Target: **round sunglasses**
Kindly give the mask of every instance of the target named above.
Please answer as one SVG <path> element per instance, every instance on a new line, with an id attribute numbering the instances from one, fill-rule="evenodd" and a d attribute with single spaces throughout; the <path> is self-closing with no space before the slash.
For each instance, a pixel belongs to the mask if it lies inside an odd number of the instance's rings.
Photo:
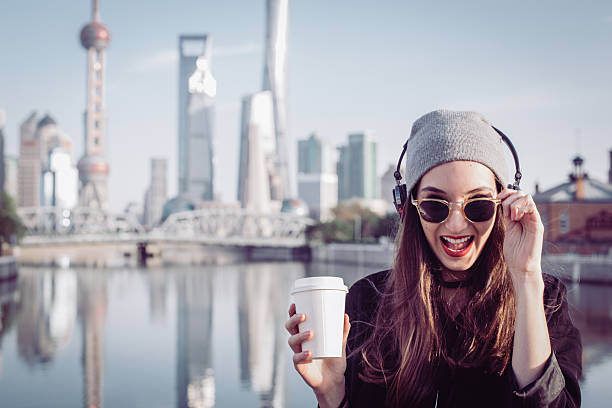
<path id="1" fill-rule="evenodd" d="M 443 199 L 425 198 L 416 200 L 411 197 L 411 202 L 417 209 L 424 220 L 433 223 L 441 223 L 447 220 L 450 215 L 452 205 L 455 204 L 459 206 L 465 219 L 471 222 L 482 222 L 490 220 L 495 214 L 497 205 L 501 203 L 501 199 L 489 198 L 485 197 L 481 198 L 475 198 L 457 202 L 449 202 Z"/>

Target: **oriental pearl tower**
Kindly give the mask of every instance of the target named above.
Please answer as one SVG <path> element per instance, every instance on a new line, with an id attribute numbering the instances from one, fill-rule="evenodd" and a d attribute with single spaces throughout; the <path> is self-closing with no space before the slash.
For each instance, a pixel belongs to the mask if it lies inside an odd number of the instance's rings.
<path id="1" fill-rule="evenodd" d="M 79 206 L 107 209 L 108 204 L 108 191 L 107 182 L 109 171 L 109 167 L 105 157 L 106 122 L 105 107 L 105 49 L 110 43 L 110 34 L 108 30 L 100 21 L 98 0 L 93 0 L 93 6 L 92 21 L 83 27 L 80 33 L 80 42 L 87 51 L 87 108 L 84 114 L 85 136 L 85 149 L 83 157 L 78 162 L 78 168 L 80 184 L 79 189 Z"/>

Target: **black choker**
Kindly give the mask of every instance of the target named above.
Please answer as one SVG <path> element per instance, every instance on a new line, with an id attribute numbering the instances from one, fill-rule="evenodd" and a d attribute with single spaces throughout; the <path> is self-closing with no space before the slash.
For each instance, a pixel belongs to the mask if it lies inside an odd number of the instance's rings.
<path id="1" fill-rule="evenodd" d="M 457 289 L 457 288 L 470 286 L 473 282 L 472 278 L 467 278 L 469 279 L 458 281 L 450 281 L 448 282 L 441 279 L 437 279 L 437 281 L 440 285 L 440 286 L 451 289 Z"/>

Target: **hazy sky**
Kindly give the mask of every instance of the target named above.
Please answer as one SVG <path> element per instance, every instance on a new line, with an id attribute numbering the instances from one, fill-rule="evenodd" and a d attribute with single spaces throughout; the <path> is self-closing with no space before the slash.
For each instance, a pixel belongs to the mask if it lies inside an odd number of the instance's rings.
<path id="1" fill-rule="evenodd" d="M 378 139 L 378 174 L 396 161 L 413 121 L 427 111 L 444 108 L 479 111 L 513 140 L 522 161 L 524 190 L 532 191 L 536 180 L 545 189 L 565 180 L 571 168 L 570 159 L 579 152 L 591 177 L 606 181 L 612 140 L 612 1 L 549 0 L 533 2 L 487 1 L 430 1 L 294 0 L 290 1 L 289 44 L 289 145 L 294 169 L 296 141 L 315 131 L 335 146 L 346 141 L 348 132 L 371 128 Z M 215 127 L 216 170 L 214 187 L 225 201 L 236 198 L 241 96 L 261 89 L 265 24 L 265 0 L 196 1 L 192 0 L 100 0 L 102 20 L 111 31 L 111 45 L 107 52 L 108 159 L 110 163 L 110 201 L 112 210 L 121 210 L 129 200 L 141 202 L 149 181 L 150 157 L 167 157 L 170 196 L 177 192 L 177 42 L 181 33 L 208 33 L 213 39 L 212 71 L 218 86 Z M 7 112 L 7 151 L 18 153 L 18 126 L 32 110 L 52 115 L 73 140 L 75 162 L 82 156 L 86 55 L 77 38 L 81 28 L 92 17 L 90 0 L 3 0 L 0 5 L 0 104 Z"/>

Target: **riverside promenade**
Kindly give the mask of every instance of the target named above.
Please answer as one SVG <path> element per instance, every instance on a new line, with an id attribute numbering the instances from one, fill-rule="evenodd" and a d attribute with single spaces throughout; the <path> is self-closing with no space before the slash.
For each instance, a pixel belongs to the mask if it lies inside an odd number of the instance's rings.
<path id="1" fill-rule="evenodd" d="M 612 253 L 606 256 L 582 256 L 574 254 L 554 255 L 544 255 L 542 261 L 543 272 L 554 275 L 565 281 L 576 283 L 591 283 L 612 285 Z M 391 267 L 394 254 L 394 248 L 393 244 L 330 244 L 311 247 L 312 262 L 358 265 L 382 269 L 387 269 Z"/>

